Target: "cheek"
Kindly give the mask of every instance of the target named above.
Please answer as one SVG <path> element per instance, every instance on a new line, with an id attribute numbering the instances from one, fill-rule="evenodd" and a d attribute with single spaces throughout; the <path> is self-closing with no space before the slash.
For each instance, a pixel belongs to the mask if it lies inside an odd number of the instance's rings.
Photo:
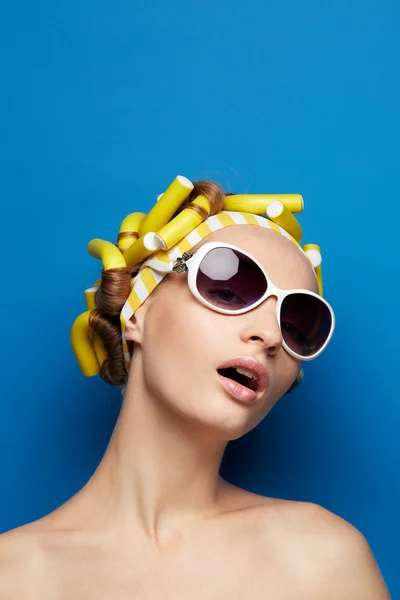
<path id="1" fill-rule="evenodd" d="M 153 313 L 149 315 L 151 319 L 151 335 L 155 337 L 161 348 L 169 353 L 174 355 L 178 354 L 182 360 L 188 355 L 201 355 L 205 358 L 204 353 L 206 348 L 210 349 L 210 345 L 218 332 L 218 325 L 221 325 L 220 315 L 206 308 L 193 297 L 185 286 L 174 290 L 174 294 L 165 294 L 162 304 L 158 303 L 154 308 Z"/>
<path id="2" fill-rule="evenodd" d="M 208 312 L 196 303 L 189 300 L 174 296 L 173 300 L 164 296 L 163 302 L 153 306 L 146 317 L 146 324 L 143 342 L 144 373 L 148 384 L 157 387 L 158 394 L 161 388 L 165 391 L 176 392 L 199 380 L 210 365 L 211 356 L 210 347 L 215 336 L 212 325 L 207 317 Z"/>

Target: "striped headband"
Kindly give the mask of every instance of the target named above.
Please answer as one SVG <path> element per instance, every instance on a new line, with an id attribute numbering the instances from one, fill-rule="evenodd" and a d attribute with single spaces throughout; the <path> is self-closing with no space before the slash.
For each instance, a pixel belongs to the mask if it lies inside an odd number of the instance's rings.
<path id="1" fill-rule="evenodd" d="M 129 214 L 121 224 L 117 244 L 98 239 L 91 240 L 88 246 L 88 253 L 102 261 L 104 271 L 142 265 L 131 281 L 131 291 L 120 313 L 121 334 L 125 365 L 128 372 L 131 359 L 125 336 L 126 323 L 156 287 L 172 269 L 176 260 L 210 234 L 222 228 L 237 225 L 255 225 L 270 229 L 286 237 L 304 253 L 313 267 L 318 284 L 319 294 L 323 296 L 321 264 L 322 260 L 319 246 L 315 244 L 300 245 L 303 230 L 293 213 L 302 213 L 304 206 L 302 197 L 297 194 L 280 194 L 276 195 L 262 194 L 229 195 L 224 197 L 222 209 L 211 217 L 211 203 L 205 195 L 199 194 L 189 204 L 187 199 L 194 187 L 193 182 L 179 175 L 159 198 L 147 215 L 139 212 Z M 107 353 L 100 337 L 89 325 L 90 312 L 96 309 L 96 292 L 101 284 L 101 279 L 92 287 L 85 290 L 87 310 L 76 318 L 71 329 L 71 342 L 76 359 L 84 375 L 91 376 L 98 374 L 103 363 L 107 358 Z"/>

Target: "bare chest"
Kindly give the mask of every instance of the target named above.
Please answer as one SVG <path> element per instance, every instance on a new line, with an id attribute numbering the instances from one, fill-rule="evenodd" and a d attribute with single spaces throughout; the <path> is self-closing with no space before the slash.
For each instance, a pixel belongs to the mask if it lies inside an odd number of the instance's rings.
<path id="1" fill-rule="evenodd" d="M 235 548 L 229 548 L 223 544 L 215 542 L 200 550 L 193 551 L 189 549 L 178 556 L 161 560 L 137 551 L 126 555 L 120 555 L 117 560 L 111 556 L 95 557 L 83 556 L 56 561 L 52 567 L 52 574 L 49 578 L 46 592 L 51 600 L 222 600 L 292 600 L 313 599 L 311 589 L 299 577 L 296 569 L 290 570 L 290 565 L 270 557 L 260 555 L 245 542 Z M 47 596 L 42 595 L 40 600 L 47 600 Z"/>

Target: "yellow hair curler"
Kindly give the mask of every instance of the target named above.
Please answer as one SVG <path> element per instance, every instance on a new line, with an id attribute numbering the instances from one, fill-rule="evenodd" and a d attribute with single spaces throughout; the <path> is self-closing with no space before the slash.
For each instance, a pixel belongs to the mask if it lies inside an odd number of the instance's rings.
<path id="1" fill-rule="evenodd" d="M 118 248 L 123 252 L 136 240 L 139 238 L 138 232 L 141 225 L 146 215 L 145 213 L 137 212 L 128 215 L 123 221 L 120 228 L 118 236 Z"/>
<path id="2" fill-rule="evenodd" d="M 97 308 L 95 300 L 95 295 L 98 288 L 95 286 L 96 287 L 89 288 L 84 291 L 86 300 L 87 308 L 89 311 L 93 310 Z"/>
<path id="3" fill-rule="evenodd" d="M 169 249 L 173 246 L 204 221 L 204 217 L 190 207 L 182 209 L 182 212 L 173 219 L 158 231 L 155 237 L 155 240 L 159 248 L 163 250 Z M 211 207 L 209 200 L 204 196 L 200 195 L 193 200 L 192 204 L 196 205 L 203 209 L 209 217 Z"/>
<path id="4" fill-rule="evenodd" d="M 82 372 L 85 376 L 96 376 L 99 372 L 99 364 L 91 340 L 91 330 L 89 324 L 89 316 L 91 311 L 88 310 L 77 317 L 72 325 L 70 337 L 73 350 L 77 361 Z"/>
<path id="5" fill-rule="evenodd" d="M 296 241 L 300 243 L 302 236 L 302 230 L 300 224 L 289 209 L 280 201 L 277 200 L 270 203 L 266 208 L 266 214 L 271 220 L 285 229 Z"/>
<path id="6" fill-rule="evenodd" d="M 305 252 L 309 259 L 314 269 L 316 276 L 318 284 L 319 292 L 320 296 L 323 297 L 322 272 L 321 263 L 322 265 L 322 259 L 321 250 L 319 246 L 315 244 L 307 244 L 302 246 L 303 251 Z"/>
<path id="7" fill-rule="evenodd" d="M 318 245 L 314 244 L 306 244 L 302 246 L 303 251 L 307 254 L 314 269 L 319 266 L 321 265 L 322 259 L 320 248 Z"/>
<path id="8" fill-rule="evenodd" d="M 322 275 L 322 271 L 321 266 L 319 266 L 315 268 L 315 272 L 318 284 L 319 292 L 319 293 L 323 298 L 323 294 Z"/>
<path id="9" fill-rule="evenodd" d="M 92 239 L 88 245 L 88 251 L 90 255 L 101 260 L 102 261 L 104 270 L 108 270 L 114 268 L 126 267 L 126 261 L 120 250 L 112 243 L 101 239 Z"/>
<path id="10" fill-rule="evenodd" d="M 147 233 L 157 231 L 167 223 L 178 209 L 182 203 L 189 195 L 194 186 L 190 180 L 182 176 L 178 176 L 161 196 L 155 205 L 144 219 L 140 227 L 139 234 L 140 237 Z"/>
<path id="11" fill-rule="evenodd" d="M 302 196 L 298 194 L 246 194 L 244 195 L 234 195 L 226 196 L 224 201 L 223 208 L 225 210 L 243 212 L 248 212 L 259 215 L 266 214 L 267 206 L 274 201 L 279 201 L 287 207 L 290 212 L 295 213 L 301 213 L 304 208 L 304 204 Z"/>
<path id="12" fill-rule="evenodd" d="M 141 237 L 129 246 L 129 248 L 125 251 L 123 256 L 127 266 L 133 266 L 141 262 L 152 254 L 159 249 L 154 232 L 149 232 Z"/>

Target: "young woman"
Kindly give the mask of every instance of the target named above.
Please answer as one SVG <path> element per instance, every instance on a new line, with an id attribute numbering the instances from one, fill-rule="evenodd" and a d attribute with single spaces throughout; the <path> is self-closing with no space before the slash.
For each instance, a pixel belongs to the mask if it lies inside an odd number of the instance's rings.
<path id="1" fill-rule="evenodd" d="M 217 185 L 206 181 L 192 184 L 183 177 L 176 179 L 147 216 L 136 212 L 123 222 L 117 246 L 98 240 L 92 241 L 88 250 L 103 261 L 102 279 L 86 292 L 88 311 L 76 319 L 72 332 L 73 347 L 84 374 L 93 375 L 98 371 L 106 382 L 123 386 L 124 398 L 120 415 L 106 452 L 92 478 L 78 493 L 50 515 L 0 536 L 0 598 L 6 600 L 173 600 L 222 599 L 237 600 L 319 599 L 384 600 L 390 598 L 367 541 L 353 526 L 318 505 L 259 496 L 233 486 L 220 477 L 219 468 L 226 444 L 252 430 L 300 377 L 302 362 L 316 358 L 326 347 L 334 330 L 334 314 L 323 296 L 318 246 L 300 246 L 301 228 L 292 213 L 302 211 L 302 197 L 226 196 Z"/>

